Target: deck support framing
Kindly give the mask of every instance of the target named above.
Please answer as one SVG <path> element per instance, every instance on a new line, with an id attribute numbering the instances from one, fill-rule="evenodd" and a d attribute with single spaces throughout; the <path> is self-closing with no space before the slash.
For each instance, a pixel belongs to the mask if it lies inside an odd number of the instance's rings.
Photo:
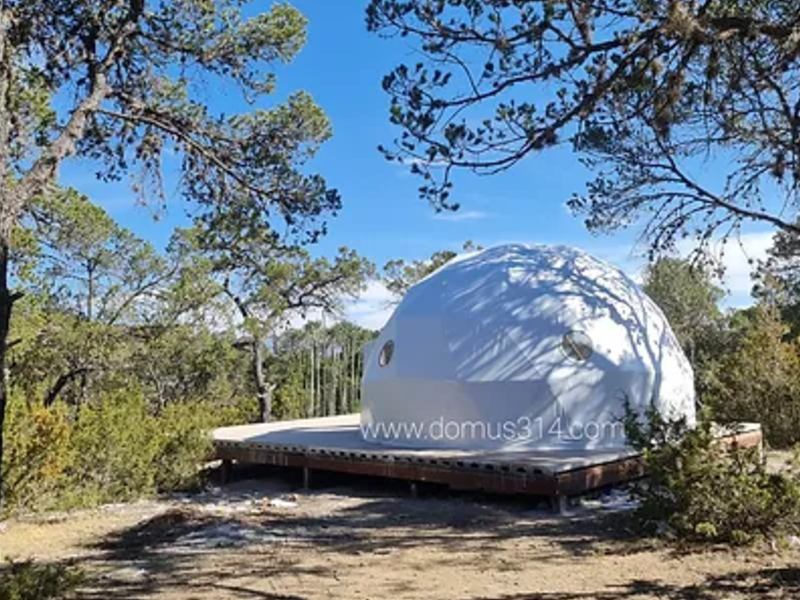
<path id="1" fill-rule="evenodd" d="M 228 439 L 220 435 L 214 438 L 216 457 L 222 461 L 221 476 L 224 482 L 230 479 L 233 462 L 297 468 L 302 471 L 303 487 L 309 490 L 314 483 L 314 472 L 335 472 L 408 481 L 411 496 L 417 494 L 419 483 L 435 483 L 456 491 L 470 491 L 549 498 L 553 509 L 561 512 L 566 509 L 569 498 L 637 479 L 645 475 L 642 457 L 630 453 L 583 464 L 560 468 L 550 468 L 516 459 L 513 455 L 491 458 L 462 456 L 457 458 L 445 452 L 438 454 L 434 452 L 416 453 L 412 451 L 400 453 L 296 445 L 288 446 L 247 439 Z M 762 447 L 762 434 L 760 428 L 755 426 L 745 431 L 729 432 L 719 437 L 726 447 Z"/>

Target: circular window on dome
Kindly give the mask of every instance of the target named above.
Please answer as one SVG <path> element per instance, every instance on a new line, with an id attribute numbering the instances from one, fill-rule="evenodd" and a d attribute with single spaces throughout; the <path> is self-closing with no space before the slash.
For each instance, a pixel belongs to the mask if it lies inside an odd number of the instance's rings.
<path id="1" fill-rule="evenodd" d="M 394 342 L 391 340 L 385 342 L 381 349 L 379 354 L 378 359 L 379 366 L 384 367 L 388 365 L 392 359 L 394 351 Z"/>
<path id="2" fill-rule="evenodd" d="M 578 361 L 585 361 L 590 357 L 593 352 L 592 342 L 586 333 L 581 331 L 570 331 L 563 336 L 561 348 L 566 357 Z"/>

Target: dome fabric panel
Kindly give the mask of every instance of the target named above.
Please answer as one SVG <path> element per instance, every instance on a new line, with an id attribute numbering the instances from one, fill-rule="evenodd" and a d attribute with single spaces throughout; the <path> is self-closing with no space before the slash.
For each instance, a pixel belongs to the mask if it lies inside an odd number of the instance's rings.
<path id="1" fill-rule="evenodd" d="M 636 410 L 644 411 L 652 402 L 667 418 L 686 417 L 691 425 L 695 420 L 693 372 L 662 312 L 629 277 L 615 267 L 571 247 L 514 244 L 495 247 L 456 258 L 411 288 L 366 354 L 362 388 L 362 434 L 369 441 L 401 447 L 505 450 L 621 448 L 627 445 L 620 421 L 625 397 Z M 381 350 L 390 340 L 394 346 L 390 362 L 382 367 L 379 360 Z"/>

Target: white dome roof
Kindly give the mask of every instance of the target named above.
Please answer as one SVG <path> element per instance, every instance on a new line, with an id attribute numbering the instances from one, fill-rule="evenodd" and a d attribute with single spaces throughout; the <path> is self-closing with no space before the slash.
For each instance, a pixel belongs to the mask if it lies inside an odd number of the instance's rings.
<path id="1" fill-rule="evenodd" d="M 561 246 L 504 245 L 459 257 L 411 288 L 367 353 L 362 386 L 362 433 L 367 440 L 403 447 L 501 449 L 624 448 L 624 432 L 620 421 L 626 396 L 634 409 L 643 410 L 652 403 L 667 417 L 685 416 L 691 424 L 695 418 L 693 372 L 661 310 L 621 271 L 577 249 Z"/>

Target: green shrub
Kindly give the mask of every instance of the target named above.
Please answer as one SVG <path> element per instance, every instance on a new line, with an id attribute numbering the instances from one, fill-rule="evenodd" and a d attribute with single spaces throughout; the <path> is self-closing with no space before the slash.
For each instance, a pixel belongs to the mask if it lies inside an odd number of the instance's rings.
<path id="1" fill-rule="evenodd" d="M 665 528 L 679 539 L 743 544 L 768 536 L 796 533 L 800 527 L 800 479 L 796 472 L 768 473 L 757 449 L 727 449 L 713 434 L 710 420 L 702 419 L 696 428 L 689 429 L 684 421 L 665 421 L 654 407 L 647 411 L 644 422 L 627 406 L 625 423 L 629 441 L 634 448 L 642 453 L 648 478 L 634 487 L 634 494 L 640 502 L 635 516 L 645 528 L 653 532 Z"/>
<path id="2" fill-rule="evenodd" d="M 156 493 L 197 488 L 200 483 L 201 466 L 209 458 L 211 449 L 209 430 L 215 427 L 241 421 L 240 410 L 234 407 L 221 409 L 207 402 L 191 402 L 170 404 L 154 414 L 140 393 L 106 395 L 96 402 L 88 403 L 73 411 L 60 404 L 50 408 L 29 404 L 15 395 L 10 399 L 6 435 L 7 448 L 3 463 L 4 513 L 82 507 L 102 503 L 126 501 Z"/>
<path id="3" fill-rule="evenodd" d="M 63 406 L 46 409 L 40 406 L 30 406 L 17 395 L 12 395 L 8 403 L 5 428 L 5 442 L 2 479 L 4 507 L 15 506 L 23 507 L 38 505 L 46 508 L 53 505 L 69 484 L 67 473 L 71 463 L 72 454 L 70 444 L 72 425 Z"/>
<path id="4" fill-rule="evenodd" d="M 127 501 L 155 491 L 155 464 L 160 448 L 159 431 L 141 395 L 124 396 L 117 395 L 105 397 L 94 405 L 84 405 L 79 409 L 71 438 L 71 448 L 75 455 L 69 478 L 75 484 L 71 486 L 67 505 L 83 505 L 104 502 Z"/>
<path id="5" fill-rule="evenodd" d="M 796 340 L 785 340 L 788 328 L 780 319 L 780 315 L 774 307 L 759 305 L 753 309 L 750 319 L 743 323 L 734 347 L 720 356 L 703 375 L 703 401 L 712 409 L 714 419 L 723 423 L 760 422 L 769 445 L 776 448 L 788 448 L 800 442 L 800 346 Z"/>
<path id="6" fill-rule="evenodd" d="M 200 483 L 200 463 L 211 454 L 212 448 L 208 430 L 220 423 L 217 419 L 219 415 L 208 404 L 198 403 L 169 405 L 154 421 L 157 429 L 158 451 L 153 462 L 155 490 L 160 491 L 189 490 L 197 487 Z"/>
<path id="7" fill-rule="evenodd" d="M 84 581 L 84 573 L 78 569 L 64 565 L 39 565 L 31 561 L 15 562 L 9 561 L 5 567 L 0 570 L 0 600 L 46 600 L 62 598 L 66 596 Z"/>

